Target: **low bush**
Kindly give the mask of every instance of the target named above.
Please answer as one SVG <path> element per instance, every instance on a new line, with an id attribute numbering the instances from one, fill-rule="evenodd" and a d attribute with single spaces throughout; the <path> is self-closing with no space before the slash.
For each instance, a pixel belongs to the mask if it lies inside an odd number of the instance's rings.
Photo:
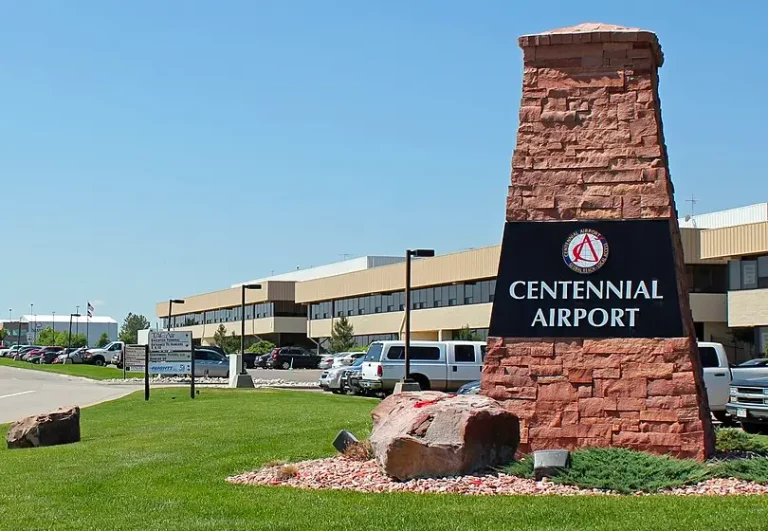
<path id="1" fill-rule="evenodd" d="M 735 478 L 763 484 L 768 484 L 768 458 L 755 458 L 753 459 L 737 459 L 725 461 L 713 465 L 710 472 L 712 476 L 723 478 Z"/>
<path id="2" fill-rule="evenodd" d="M 532 456 L 523 456 L 520 460 L 516 460 L 502 468 L 501 471 L 506 474 L 522 478 L 530 479 L 534 479 L 533 460 Z"/>
<path id="3" fill-rule="evenodd" d="M 716 450 L 722 452 L 745 452 L 768 453 L 768 445 L 765 438 L 757 435 L 748 434 L 741 430 L 732 428 L 721 428 L 716 431 Z"/>
<path id="4" fill-rule="evenodd" d="M 554 478 L 554 482 L 573 485 L 583 488 L 594 488 L 608 490 L 626 494 L 640 491 L 645 492 L 652 492 L 699 482 L 707 477 L 709 471 L 701 464 L 692 460 L 682 460 L 619 448 L 595 448 L 573 452 L 571 468 L 563 471 Z"/>

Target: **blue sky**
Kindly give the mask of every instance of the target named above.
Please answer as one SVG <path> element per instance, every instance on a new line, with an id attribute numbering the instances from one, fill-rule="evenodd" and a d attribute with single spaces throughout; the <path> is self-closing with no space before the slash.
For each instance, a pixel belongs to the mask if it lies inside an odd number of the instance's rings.
<path id="1" fill-rule="evenodd" d="M 657 31 L 667 59 L 660 75 L 664 125 L 679 210 L 688 213 L 691 194 L 698 198 L 697 212 L 710 211 L 768 200 L 764 144 L 768 107 L 762 102 L 767 82 L 764 2 L 629 2 L 393 1 L 386 2 L 97 0 L 24 2 L 0 0 L 0 210 L 4 236 L 0 317 L 29 311 L 67 313 L 89 300 L 101 302 L 96 311 L 121 320 L 128 311 L 144 313 L 154 322 L 154 302 L 222 288 L 235 282 L 339 260 L 344 255 L 401 254 L 406 247 L 433 247 L 440 253 L 499 243 L 520 97 L 522 59 L 516 36 L 595 20 Z"/>

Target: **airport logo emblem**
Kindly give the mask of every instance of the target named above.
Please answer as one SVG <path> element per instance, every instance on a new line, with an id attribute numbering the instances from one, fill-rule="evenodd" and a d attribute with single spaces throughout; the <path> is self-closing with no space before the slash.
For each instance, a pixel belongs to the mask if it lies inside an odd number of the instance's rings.
<path id="1" fill-rule="evenodd" d="M 568 236 L 563 246 L 562 252 L 564 261 L 569 268 L 578 273 L 583 274 L 590 274 L 601 268 L 607 260 L 609 253 L 609 246 L 605 237 L 598 232 L 592 229 L 585 228 L 575 232 Z"/>

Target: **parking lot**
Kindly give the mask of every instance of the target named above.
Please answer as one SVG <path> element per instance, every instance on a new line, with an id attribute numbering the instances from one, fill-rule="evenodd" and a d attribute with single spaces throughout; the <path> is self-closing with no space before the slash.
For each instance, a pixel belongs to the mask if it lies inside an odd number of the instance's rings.
<path id="1" fill-rule="evenodd" d="M 288 370 L 266 369 L 248 369 L 247 371 L 250 376 L 255 379 L 281 379 L 294 382 L 317 382 L 322 374 L 323 370 L 317 369 L 300 369 Z"/>

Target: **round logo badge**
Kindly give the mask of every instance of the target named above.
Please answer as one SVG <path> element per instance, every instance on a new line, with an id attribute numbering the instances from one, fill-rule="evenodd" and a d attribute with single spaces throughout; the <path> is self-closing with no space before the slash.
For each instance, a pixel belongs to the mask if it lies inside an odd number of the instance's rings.
<path id="1" fill-rule="evenodd" d="M 609 253 L 609 246 L 605 237 L 597 231 L 588 228 L 584 228 L 571 234 L 566 240 L 563 246 L 563 258 L 567 266 L 571 269 L 581 274 L 590 274 L 601 268 L 607 260 Z"/>

